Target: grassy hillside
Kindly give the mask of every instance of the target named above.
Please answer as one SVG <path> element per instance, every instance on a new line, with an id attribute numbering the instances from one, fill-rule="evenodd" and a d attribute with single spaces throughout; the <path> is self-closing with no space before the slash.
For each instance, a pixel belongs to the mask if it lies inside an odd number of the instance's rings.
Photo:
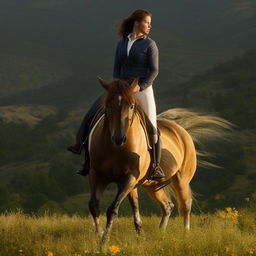
<path id="1" fill-rule="evenodd" d="M 46 58 L 40 58 L 40 56 L 34 57 L 28 55 L 22 56 L 18 56 L 13 54 L 5 55 L 0 55 L 0 69 L 1 73 L 0 80 L 1 87 L 0 88 L 0 93 L 2 97 L 23 91 L 28 90 L 40 88 L 46 86 L 50 84 L 64 79 L 72 74 L 72 67 L 70 66 L 59 63 L 55 63 L 51 60 Z"/>
<path id="2" fill-rule="evenodd" d="M 33 126 L 43 119 L 47 116 L 51 115 L 55 115 L 57 113 L 57 109 L 51 106 L 43 105 L 38 105 L 33 104 L 29 105 L 13 105 L 0 107 L 0 117 L 3 121 L 7 123 L 12 122 L 19 123 L 27 123 L 29 126 Z"/>
<path id="3" fill-rule="evenodd" d="M 148 217 L 142 216 L 143 226 L 143 231 L 141 235 L 137 236 L 133 227 L 133 223 L 132 216 L 115 219 L 112 232 L 109 243 L 102 252 L 99 245 L 99 239 L 95 233 L 93 223 L 91 216 L 85 218 L 78 215 L 52 214 L 46 213 L 40 217 L 36 215 L 27 215 L 22 212 L 11 213 L 10 211 L 0 215 L 1 232 L 0 233 L 0 247 L 1 255 L 9 256 L 20 255 L 34 256 L 32 255 L 45 256 L 70 255 L 75 256 L 98 255 L 170 255 L 180 256 L 182 255 L 205 256 L 229 255 L 235 256 L 256 255 L 256 236 L 255 201 L 250 201 L 247 207 L 239 209 L 228 207 L 211 214 L 192 215 L 191 222 L 192 227 L 188 233 L 184 233 L 183 225 L 183 221 L 181 217 L 171 217 L 169 223 L 165 232 L 158 229 L 160 220 L 160 216 L 154 215 Z M 105 223 L 105 216 L 99 217 L 103 226 Z M 256 200 L 252 198 L 248 200 Z"/>

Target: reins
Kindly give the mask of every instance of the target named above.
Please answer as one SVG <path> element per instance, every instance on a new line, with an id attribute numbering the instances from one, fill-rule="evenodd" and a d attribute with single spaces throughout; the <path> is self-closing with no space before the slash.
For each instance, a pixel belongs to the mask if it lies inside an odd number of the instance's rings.
<path id="1" fill-rule="evenodd" d="M 137 110 L 137 106 L 135 103 L 134 106 L 133 113 L 131 119 L 128 120 L 131 120 L 130 126 L 131 128 L 135 115 L 135 114 Z"/>

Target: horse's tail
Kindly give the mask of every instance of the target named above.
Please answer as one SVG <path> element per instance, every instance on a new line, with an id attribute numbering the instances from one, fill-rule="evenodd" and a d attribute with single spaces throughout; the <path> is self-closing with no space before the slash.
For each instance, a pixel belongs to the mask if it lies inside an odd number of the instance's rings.
<path id="1" fill-rule="evenodd" d="M 192 109 L 178 108 L 172 108 L 174 109 L 169 109 L 157 115 L 157 119 L 164 119 L 175 122 L 184 128 L 190 135 L 195 143 L 199 145 L 201 149 L 196 149 L 197 158 L 197 162 L 198 166 L 207 167 L 214 167 L 221 168 L 221 166 L 212 163 L 208 161 L 202 158 L 213 155 L 209 151 L 203 150 L 204 146 L 202 141 L 209 140 L 218 138 L 223 139 L 228 141 L 232 141 L 233 137 L 231 132 L 236 125 L 230 122 L 223 118 L 213 115 L 191 110 Z"/>

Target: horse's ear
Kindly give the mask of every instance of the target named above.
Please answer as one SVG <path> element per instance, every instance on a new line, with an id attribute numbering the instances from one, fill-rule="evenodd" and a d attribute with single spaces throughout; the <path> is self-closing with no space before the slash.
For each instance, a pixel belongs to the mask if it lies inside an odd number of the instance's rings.
<path id="1" fill-rule="evenodd" d="M 97 76 L 98 79 L 100 83 L 103 87 L 104 89 L 108 90 L 109 89 L 109 85 L 106 81 L 101 78 L 102 77 Z"/>
<path id="2" fill-rule="evenodd" d="M 139 84 L 138 86 L 139 78 L 135 78 L 132 82 L 131 85 L 130 85 L 133 91 L 134 92 L 138 92 L 140 89 Z"/>

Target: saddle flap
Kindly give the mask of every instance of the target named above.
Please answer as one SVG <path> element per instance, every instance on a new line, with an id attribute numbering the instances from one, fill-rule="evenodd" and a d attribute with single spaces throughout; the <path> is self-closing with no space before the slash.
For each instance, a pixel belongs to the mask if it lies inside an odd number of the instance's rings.
<path id="1" fill-rule="evenodd" d="M 158 127 L 157 126 L 157 131 L 155 131 L 155 128 L 150 120 L 144 111 L 141 107 L 137 105 L 137 107 L 136 105 L 138 111 L 136 112 L 139 114 L 140 122 L 142 126 L 146 137 L 148 148 L 149 150 L 152 149 L 152 141 L 149 137 L 157 132 L 160 139 L 160 131 Z"/>

